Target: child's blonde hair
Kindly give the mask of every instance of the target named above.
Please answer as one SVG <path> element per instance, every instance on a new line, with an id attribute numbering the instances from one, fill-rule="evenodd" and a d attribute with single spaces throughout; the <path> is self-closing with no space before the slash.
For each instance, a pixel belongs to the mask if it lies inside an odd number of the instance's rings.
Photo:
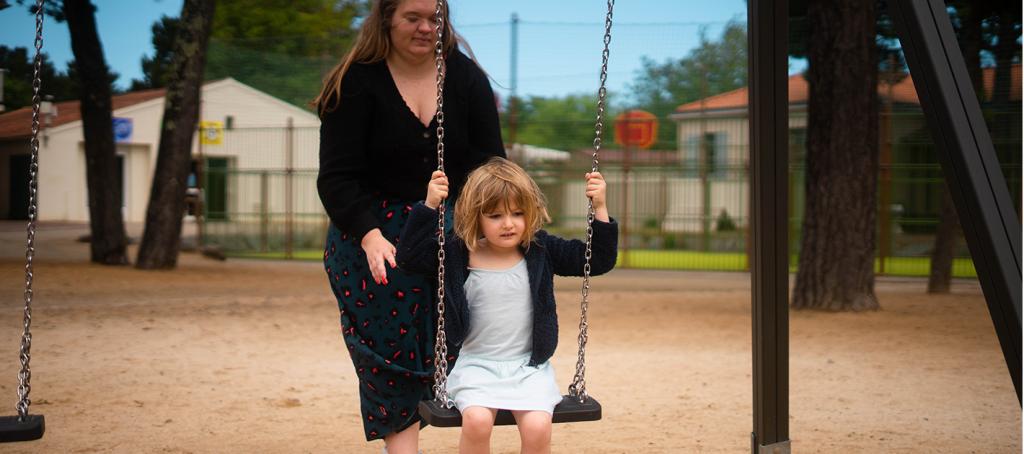
<path id="1" fill-rule="evenodd" d="M 503 210 L 509 212 L 514 205 L 524 213 L 526 228 L 523 234 L 521 246 L 527 248 L 538 230 L 550 220 L 546 207 L 545 197 L 533 179 L 518 165 L 504 158 L 494 157 L 470 173 L 455 207 L 454 218 L 454 232 L 463 240 L 470 251 L 474 250 L 479 240 L 483 236 L 479 220 L 485 214 Z"/>

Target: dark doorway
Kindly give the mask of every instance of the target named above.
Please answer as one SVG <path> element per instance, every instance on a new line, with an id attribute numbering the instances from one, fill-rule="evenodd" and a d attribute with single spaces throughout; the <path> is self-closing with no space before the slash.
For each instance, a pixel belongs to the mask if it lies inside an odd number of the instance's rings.
<path id="1" fill-rule="evenodd" d="M 125 196 L 124 173 L 124 167 L 125 155 L 116 155 L 115 164 L 115 189 L 117 192 L 117 198 L 119 202 L 119 206 L 124 210 L 125 206 Z"/>
<path id="2" fill-rule="evenodd" d="M 30 155 L 11 155 L 9 161 L 10 182 L 9 195 L 9 219 L 16 220 L 28 220 L 29 194 L 29 169 L 31 161 Z"/>
<path id="3" fill-rule="evenodd" d="M 205 209 L 206 219 L 211 220 L 228 220 L 227 205 L 227 174 L 229 162 L 227 158 L 206 158 L 206 164 L 205 185 L 204 189 L 205 195 Z"/>

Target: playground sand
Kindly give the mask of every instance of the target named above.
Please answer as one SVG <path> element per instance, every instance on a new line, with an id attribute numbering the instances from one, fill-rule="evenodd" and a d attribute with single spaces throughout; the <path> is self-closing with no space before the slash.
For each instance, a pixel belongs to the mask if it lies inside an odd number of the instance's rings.
<path id="1" fill-rule="evenodd" d="M 40 441 L 0 446 L 2 452 L 380 453 L 382 444 L 363 441 L 354 373 L 340 337 L 337 308 L 319 264 L 240 261 L 219 262 L 183 253 L 177 270 L 152 272 L 89 265 L 80 246 L 68 244 L 69 254 L 53 248 L 36 263 L 36 303 L 33 325 L 31 410 L 46 416 L 46 436 Z M 791 312 L 790 414 L 789 429 L 794 453 L 872 452 L 1021 452 L 1021 413 L 978 283 L 959 280 L 950 296 L 926 296 L 924 280 L 879 278 L 877 289 L 883 311 L 864 313 Z M 601 422 L 556 425 L 553 435 L 553 453 L 749 453 L 752 422 L 750 276 L 740 273 L 700 273 L 618 270 L 593 280 L 590 309 L 590 342 L 587 348 L 587 388 L 604 406 Z M 14 414 L 24 263 L 11 254 L 0 260 L 0 347 L 8 353 L 0 366 L 0 393 L 10 404 L 1 414 Z M 579 312 L 579 280 L 565 279 L 556 282 L 561 328 L 560 346 L 553 360 L 561 388 L 570 382 L 576 358 L 576 337 Z M 427 454 L 457 452 L 458 430 L 429 428 L 421 432 L 421 448 Z M 518 435 L 513 427 L 495 428 L 492 444 L 494 453 L 518 453 Z"/>

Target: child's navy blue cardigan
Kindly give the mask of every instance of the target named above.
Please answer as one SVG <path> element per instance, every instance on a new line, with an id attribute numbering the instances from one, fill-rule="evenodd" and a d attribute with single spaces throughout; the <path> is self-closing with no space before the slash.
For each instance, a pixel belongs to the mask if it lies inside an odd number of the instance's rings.
<path id="1" fill-rule="evenodd" d="M 539 230 L 525 253 L 533 305 L 532 353 L 529 364 L 535 366 L 547 361 L 555 351 L 558 339 L 558 328 L 553 286 L 553 275 L 583 276 L 586 244 L 579 240 L 565 240 Z M 464 242 L 452 233 L 446 237 L 445 248 L 446 261 L 445 266 L 445 329 L 450 351 L 456 355 L 469 329 L 470 315 L 463 286 L 467 278 L 468 252 Z M 436 275 L 438 266 L 436 233 L 437 229 L 437 211 L 421 203 L 415 205 L 405 225 L 397 247 L 397 260 L 399 267 L 409 272 Z M 609 271 L 615 266 L 617 255 L 617 224 L 612 218 L 611 222 L 593 221 L 591 275 L 599 275 Z"/>

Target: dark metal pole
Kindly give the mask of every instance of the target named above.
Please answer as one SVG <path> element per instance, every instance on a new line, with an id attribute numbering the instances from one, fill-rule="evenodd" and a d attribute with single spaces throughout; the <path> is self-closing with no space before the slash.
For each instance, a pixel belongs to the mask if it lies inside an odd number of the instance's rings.
<path id="1" fill-rule="evenodd" d="M 993 145 L 943 2 L 936 0 L 890 0 L 888 4 L 928 125 L 931 130 L 949 190 L 952 196 L 1017 396 L 1021 402 L 1021 290 L 1021 226 L 996 156 Z"/>
<path id="2" fill-rule="evenodd" d="M 749 88 L 749 148 L 753 242 L 751 264 L 752 269 L 753 373 L 753 428 L 751 440 L 753 454 L 788 454 L 790 450 L 788 427 L 788 257 L 788 99 L 787 88 L 788 0 L 748 0 Z"/>
<path id="3" fill-rule="evenodd" d="M 509 118 L 509 139 L 510 147 L 515 147 L 517 136 L 518 122 L 517 75 L 518 53 L 518 30 L 519 18 L 517 13 L 512 13 L 510 20 L 510 93 L 508 106 Z"/>
<path id="4" fill-rule="evenodd" d="M 260 252 L 269 252 L 269 226 L 270 222 L 269 209 L 268 172 L 265 170 L 260 172 Z"/>
<path id="5" fill-rule="evenodd" d="M 292 117 L 288 117 L 286 129 L 286 168 L 285 177 L 286 193 L 285 197 L 286 217 L 285 259 L 293 259 L 294 245 L 294 202 L 293 198 L 295 193 L 294 188 L 294 123 Z"/>

